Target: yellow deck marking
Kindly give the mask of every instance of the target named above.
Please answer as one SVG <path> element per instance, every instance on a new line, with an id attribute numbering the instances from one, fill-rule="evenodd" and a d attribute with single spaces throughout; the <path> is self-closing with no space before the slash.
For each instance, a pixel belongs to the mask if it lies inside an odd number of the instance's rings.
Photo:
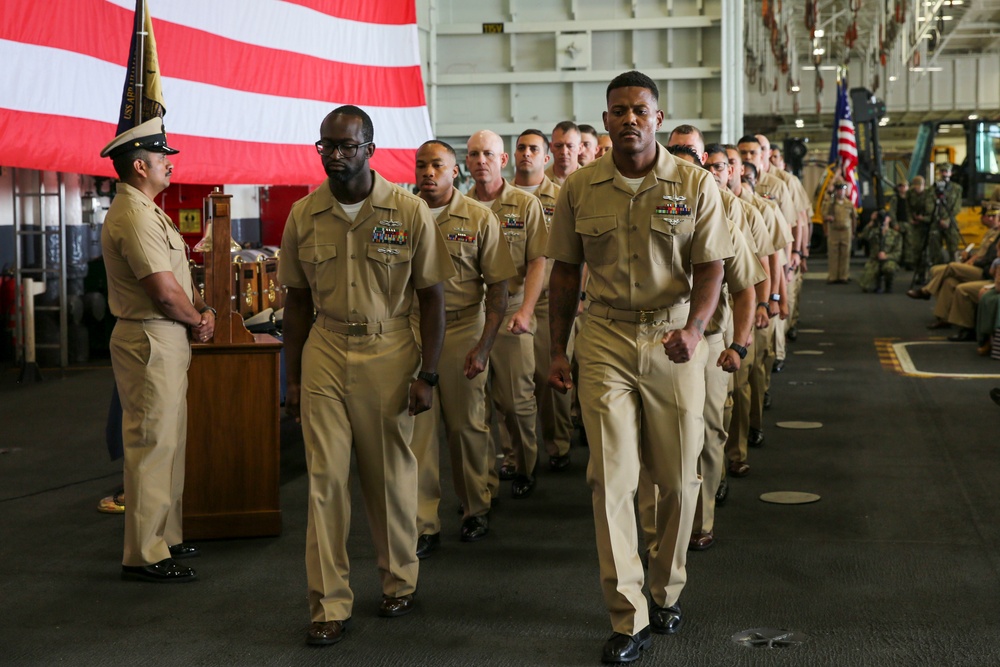
<path id="1" fill-rule="evenodd" d="M 984 379 L 1000 378 L 1000 372 L 966 373 L 930 372 L 919 370 L 914 363 L 908 351 L 908 346 L 931 345 L 952 345 L 952 343 L 944 341 L 920 341 L 898 342 L 899 338 L 876 338 L 875 345 L 880 363 L 885 370 L 909 377 L 933 378 Z"/>

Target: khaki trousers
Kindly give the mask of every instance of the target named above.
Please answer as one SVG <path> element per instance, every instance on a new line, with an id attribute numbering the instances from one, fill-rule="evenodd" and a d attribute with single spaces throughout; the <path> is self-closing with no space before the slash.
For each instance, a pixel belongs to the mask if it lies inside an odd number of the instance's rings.
<path id="1" fill-rule="evenodd" d="M 797 326 L 799 320 L 800 310 L 800 302 L 804 279 L 802 270 L 800 268 L 795 271 L 789 294 L 789 328 Z"/>
<path id="2" fill-rule="evenodd" d="M 701 484 L 691 533 L 700 533 L 711 532 L 714 528 L 715 504 L 715 494 L 723 477 L 726 459 L 724 449 L 728 435 L 725 410 L 732 374 L 726 372 L 716 365 L 716 361 L 727 346 L 725 341 L 724 334 L 720 333 L 706 336 L 708 347 L 707 362 L 705 366 L 705 378 L 706 394 L 704 410 L 704 442 L 699 460 Z"/>
<path id="3" fill-rule="evenodd" d="M 169 547 L 182 542 L 182 496 L 184 485 L 187 424 L 187 372 L 190 364 L 191 352 L 186 326 L 170 320 L 117 321 L 111 337 L 110 346 L 113 369 L 123 409 L 124 481 L 126 502 L 123 566 L 140 566 L 154 564 L 170 557 Z"/>
<path id="4" fill-rule="evenodd" d="M 409 388 L 420 361 L 412 329 L 364 336 L 348 336 L 313 326 L 303 350 L 301 397 L 302 426 L 309 479 L 308 517 L 306 539 L 306 573 L 312 621 L 345 620 L 351 616 L 354 597 L 349 585 L 349 561 L 346 547 L 351 517 L 350 469 L 353 452 L 376 556 L 383 594 L 397 598 L 415 592 L 419 568 L 416 556 L 417 462 L 410 448 L 414 420 L 407 415 Z"/>
<path id="5" fill-rule="evenodd" d="M 830 229 L 827 236 L 828 256 L 828 281 L 849 279 L 850 269 L 850 261 L 852 242 L 852 234 L 850 229 L 839 230 Z"/>
<path id="6" fill-rule="evenodd" d="M 953 262 L 948 264 L 939 272 L 935 274 L 936 266 L 932 268 L 932 281 L 925 289 L 935 295 L 934 316 L 942 320 L 949 320 L 949 315 L 952 309 L 952 305 L 956 289 L 962 283 L 973 281 L 979 281 L 983 279 L 983 273 L 981 268 L 958 262 Z M 961 325 L 970 328 L 975 328 L 975 319 L 973 313 L 971 325 Z"/>
<path id="7" fill-rule="evenodd" d="M 740 369 L 732 374 L 733 380 L 733 389 L 732 393 L 733 405 L 727 438 L 724 446 L 726 459 L 731 462 L 746 462 L 748 454 L 748 434 L 750 425 L 751 401 L 751 379 L 753 371 L 757 364 L 756 358 L 758 350 L 757 337 L 754 332 L 754 343 L 747 348 L 747 357 L 741 361 Z"/>
<path id="8" fill-rule="evenodd" d="M 759 430 L 764 430 L 762 425 L 764 393 L 769 390 L 771 370 L 774 359 L 774 342 L 775 321 L 780 318 L 776 317 L 770 320 L 768 327 L 754 330 L 753 346 L 756 350 L 756 356 L 750 376 L 750 402 L 749 427 Z M 744 448 L 743 455 L 742 461 L 746 461 L 746 451 Z M 746 447 L 746 440 L 743 440 L 743 446 Z"/>
<path id="9" fill-rule="evenodd" d="M 443 421 L 451 463 L 454 488 L 464 508 L 464 518 L 486 514 L 490 508 L 490 494 L 488 489 L 489 433 L 485 418 L 486 381 L 488 369 L 471 380 L 465 378 L 464 367 L 467 354 L 478 343 L 485 321 L 485 314 L 481 308 L 476 314 L 447 321 L 443 347 L 438 367 L 439 383 L 435 390 L 434 403 L 431 409 L 415 417 L 411 448 L 417 461 L 418 471 L 418 499 L 417 530 L 420 535 L 440 532 L 439 506 L 441 495 L 440 474 L 439 423 Z"/>
<path id="10" fill-rule="evenodd" d="M 979 301 L 979 292 L 982 287 L 993 284 L 993 280 L 975 280 L 961 283 L 955 288 L 951 305 L 947 318 L 948 322 L 967 329 L 976 329 L 977 309 Z"/>
<path id="11" fill-rule="evenodd" d="M 569 391 L 565 394 L 552 390 L 548 383 L 548 375 L 551 362 L 550 351 L 549 303 L 547 295 L 543 295 L 537 303 L 534 311 L 537 323 L 534 339 L 535 370 L 534 374 L 535 394 L 542 430 L 542 439 L 549 456 L 561 456 L 569 453 L 572 428 L 571 413 L 572 397 Z M 574 337 L 572 329 L 567 347 L 567 356 L 572 360 Z"/>
<path id="12" fill-rule="evenodd" d="M 534 396 L 535 388 L 534 378 L 535 360 L 532 334 L 515 335 L 506 331 L 510 318 L 519 308 L 519 304 L 508 308 L 490 355 L 490 368 L 489 397 L 496 412 L 501 433 L 501 444 L 505 436 L 509 438 L 513 462 L 519 474 L 533 475 L 538 455 L 536 430 L 537 406 Z M 497 489 L 495 465 L 491 465 L 491 489 Z M 498 444 L 492 436 L 490 450 L 495 460 Z"/>
<path id="13" fill-rule="evenodd" d="M 687 307 L 672 310 L 668 322 L 642 324 L 614 321 L 590 315 L 578 337 L 576 348 L 580 370 L 579 396 L 591 450 L 587 478 L 592 489 L 596 536 L 603 593 L 614 632 L 632 635 L 648 626 L 648 608 L 643 592 L 644 573 L 639 556 L 634 504 L 641 467 L 646 469 L 659 492 L 656 508 L 656 536 L 649 558 L 649 587 L 653 602 L 665 607 L 677 602 L 686 580 L 686 556 L 698 490 L 697 461 L 704 435 L 704 368 L 708 353 L 707 344 L 698 344 L 692 361 L 675 365 L 666 357 L 661 341 L 666 331 L 683 327 L 687 318 Z"/>

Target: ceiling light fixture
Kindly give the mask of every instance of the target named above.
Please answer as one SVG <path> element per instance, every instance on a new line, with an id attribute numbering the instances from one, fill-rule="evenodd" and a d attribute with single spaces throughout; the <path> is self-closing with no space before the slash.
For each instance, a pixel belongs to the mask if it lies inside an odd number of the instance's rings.
<path id="1" fill-rule="evenodd" d="M 794 86 L 791 86 L 791 91 L 796 93 L 799 92 L 800 92 L 800 86 L 796 85 L 792 85 Z"/>
<path id="2" fill-rule="evenodd" d="M 815 48 L 813 51 L 813 55 L 821 55 L 825 54 L 825 49 L 823 48 Z"/>
<path id="3" fill-rule="evenodd" d="M 821 29 L 818 29 L 814 31 L 814 37 L 816 38 L 820 38 L 825 36 L 825 31 Z"/>

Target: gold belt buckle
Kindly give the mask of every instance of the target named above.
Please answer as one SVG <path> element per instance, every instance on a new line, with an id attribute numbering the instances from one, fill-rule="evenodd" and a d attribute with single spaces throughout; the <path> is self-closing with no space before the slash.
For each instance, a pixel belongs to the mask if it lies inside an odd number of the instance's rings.
<path id="1" fill-rule="evenodd" d="M 643 324 L 650 323 L 654 321 L 654 315 L 656 311 L 646 310 L 638 310 L 639 317 L 638 322 Z"/>
<path id="2" fill-rule="evenodd" d="M 348 327 L 347 335 L 354 336 L 363 336 L 368 335 L 368 327 L 367 323 L 356 323 L 350 322 L 347 323 Z"/>

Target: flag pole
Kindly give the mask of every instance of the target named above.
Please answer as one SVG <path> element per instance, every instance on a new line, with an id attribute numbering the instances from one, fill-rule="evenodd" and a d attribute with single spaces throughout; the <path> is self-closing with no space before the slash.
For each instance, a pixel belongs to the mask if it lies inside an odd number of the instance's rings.
<path id="1" fill-rule="evenodd" d="M 144 80 L 143 73 L 144 69 L 145 41 L 147 33 L 145 30 L 146 0 L 141 0 L 142 6 L 142 18 L 136 21 L 138 28 L 135 37 L 137 45 L 137 52 L 136 56 L 138 61 L 136 71 L 137 105 L 135 117 L 135 125 L 137 126 L 143 122 L 142 114 L 143 110 L 144 90 Z"/>

